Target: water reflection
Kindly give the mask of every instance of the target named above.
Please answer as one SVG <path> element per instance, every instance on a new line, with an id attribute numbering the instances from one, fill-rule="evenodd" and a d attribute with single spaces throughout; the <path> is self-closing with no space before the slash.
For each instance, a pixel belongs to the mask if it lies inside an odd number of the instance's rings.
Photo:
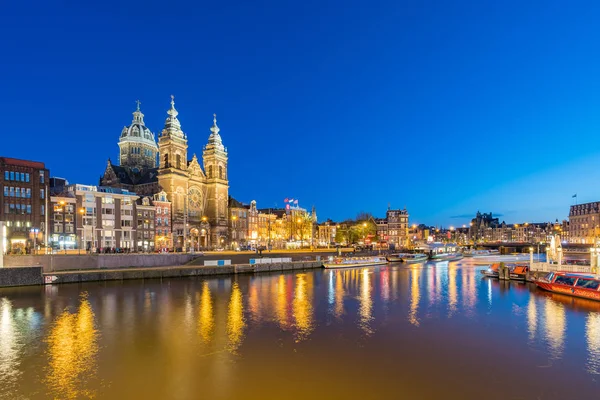
<path id="1" fill-rule="evenodd" d="M 537 306 L 535 298 L 531 296 L 528 303 L 527 314 L 528 330 L 529 336 L 529 340 L 534 340 L 536 335 L 537 327 L 537 318 L 538 320 L 537 311 Z"/>
<path id="2" fill-rule="evenodd" d="M 95 398 L 96 390 L 91 382 L 95 379 L 96 367 L 96 358 L 98 351 L 98 332 L 95 326 L 95 315 L 85 293 L 80 297 L 79 310 L 74 314 L 66 310 L 57 317 L 49 333 L 47 341 L 47 354 L 49 360 L 45 382 L 56 398 L 74 399 L 79 398 Z"/>
<path id="3" fill-rule="evenodd" d="M 286 278 L 284 275 L 279 275 L 276 286 L 276 299 L 275 303 L 276 307 L 276 317 L 278 322 L 281 329 L 286 330 L 290 328 L 291 324 L 290 318 L 290 314 L 288 308 L 289 301 L 288 300 L 288 294 Z"/>
<path id="4" fill-rule="evenodd" d="M 373 318 L 372 313 L 373 301 L 372 303 L 371 293 L 370 272 L 369 268 L 364 268 L 361 272 L 360 284 L 359 311 L 360 318 L 359 321 L 359 326 L 367 336 L 371 335 L 374 331 L 371 325 Z"/>
<path id="5" fill-rule="evenodd" d="M 489 376 L 502 376 L 507 372 L 528 378 L 519 382 L 518 393 L 499 392 L 497 398 L 536 398 L 537 393 L 520 392 L 528 387 L 538 389 L 558 377 L 577 378 L 578 390 L 583 394 L 600 372 L 600 311 L 600 304 L 537 292 L 536 288 L 481 278 L 477 268 L 445 263 L 423 265 L 297 272 L 202 279 L 153 281 L 59 286 L 50 291 L 31 289 L 29 297 L 0 297 L 0 399 L 41 398 L 118 398 L 123 387 L 134 386 L 140 398 L 187 398 L 203 390 L 207 398 L 246 398 L 249 392 L 264 398 L 272 397 L 264 385 L 260 377 L 282 375 L 318 386 L 325 398 L 391 398 L 398 389 L 394 376 L 411 376 L 416 382 L 439 381 L 439 394 L 425 384 L 412 384 L 406 398 L 444 398 L 445 388 L 467 375 L 482 390 L 486 390 Z M 291 399 L 311 397 L 309 392 L 300 389 L 287 396 Z M 315 377 L 313 369 L 320 366 L 332 372 L 325 377 Z M 484 343 L 503 343 L 509 338 L 512 344 L 501 349 Z M 542 365 L 546 357 L 563 360 Z M 482 356 L 476 357 L 464 349 L 476 349 Z M 89 291 L 89 296 L 78 297 L 82 287 Z M 461 363 L 461 372 L 452 370 L 456 362 Z M 371 370 L 376 379 L 360 373 Z M 358 381 L 347 376 L 361 376 L 365 379 Z M 388 392 L 374 392 L 383 385 Z M 332 381 L 338 393 L 327 387 Z M 414 360 L 423 354 L 423 364 Z M 34 323 L 37 317 L 45 323 Z"/>
<path id="6" fill-rule="evenodd" d="M 600 314 L 596 313 L 590 313 L 587 318 L 586 325 L 586 337 L 588 348 L 588 353 L 587 368 L 588 372 L 596 375 L 600 374 Z"/>
<path id="7" fill-rule="evenodd" d="M 243 300 L 242 293 L 237 282 L 233 282 L 228 310 L 227 323 L 227 330 L 229 341 L 228 350 L 235 354 L 242 342 L 244 334 L 245 323 L 244 316 Z"/>
<path id="8" fill-rule="evenodd" d="M 212 339 L 215 325 L 214 316 L 213 303 L 208 281 L 203 282 L 200 302 L 198 322 L 198 332 L 204 343 L 209 343 Z"/>
<path id="9" fill-rule="evenodd" d="M 566 326 L 566 313 L 563 305 L 549 299 L 545 304 L 545 337 L 549 347 L 551 358 L 556 359 L 561 358 L 564 345 L 564 337 Z"/>
<path id="10" fill-rule="evenodd" d="M 2 298 L 0 301 L 0 388 L 6 388 L 7 391 L 14 386 L 20 374 L 19 365 L 19 352 L 22 345 L 18 339 L 18 335 L 13 317 L 12 304 L 8 299 Z"/>
<path id="11" fill-rule="evenodd" d="M 413 267 L 411 270 L 411 297 L 410 310 L 408 318 L 410 323 L 416 326 L 419 326 L 419 321 L 417 315 L 419 305 L 420 297 L 420 287 L 419 280 L 421 269 Z"/>
<path id="12" fill-rule="evenodd" d="M 296 330 L 296 342 L 302 341 L 308 338 L 314 328 L 313 319 L 312 299 L 310 294 L 312 283 L 312 276 L 308 279 L 306 273 L 296 274 L 296 282 L 295 293 L 293 303 L 293 314 Z"/>
<path id="13" fill-rule="evenodd" d="M 454 315 L 457 309 L 457 269 L 456 265 L 453 263 L 448 266 L 448 316 L 451 317 Z"/>

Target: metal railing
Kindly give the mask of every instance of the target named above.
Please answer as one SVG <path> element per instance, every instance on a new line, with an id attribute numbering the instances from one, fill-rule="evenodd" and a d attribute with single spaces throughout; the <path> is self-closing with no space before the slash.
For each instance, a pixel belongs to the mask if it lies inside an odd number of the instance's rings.
<path id="1" fill-rule="evenodd" d="M 531 271 L 551 272 L 555 272 L 559 271 L 563 272 L 586 273 L 592 273 L 592 269 L 590 265 L 577 265 L 567 264 L 541 263 L 535 262 L 531 264 Z"/>

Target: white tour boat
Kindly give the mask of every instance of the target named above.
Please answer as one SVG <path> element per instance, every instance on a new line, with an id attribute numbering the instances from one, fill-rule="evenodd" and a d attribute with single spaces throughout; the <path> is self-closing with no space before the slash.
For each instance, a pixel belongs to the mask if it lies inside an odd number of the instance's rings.
<path id="1" fill-rule="evenodd" d="M 385 257 L 375 256 L 366 256 L 364 257 L 331 257 L 322 265 L 326 268 L 344 268 L 361 267 L 368 266 L 383 265 L 387 264 Z"/>

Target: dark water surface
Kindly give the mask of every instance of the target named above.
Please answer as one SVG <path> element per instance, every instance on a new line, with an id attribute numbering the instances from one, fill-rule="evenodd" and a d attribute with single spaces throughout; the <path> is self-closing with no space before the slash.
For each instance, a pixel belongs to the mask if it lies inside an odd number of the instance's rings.
<path id="1" fill-rule="evenodd" d="M 322 270 L 216 278 L 109 282 L 0 290 L 0 399 L 75 398 L 144 399 L 575 399 L 600 397 L 600 303 L 543 293 L 531 285 L 482 279 L 477 268 L 465 262 L 339 270 Z"/>

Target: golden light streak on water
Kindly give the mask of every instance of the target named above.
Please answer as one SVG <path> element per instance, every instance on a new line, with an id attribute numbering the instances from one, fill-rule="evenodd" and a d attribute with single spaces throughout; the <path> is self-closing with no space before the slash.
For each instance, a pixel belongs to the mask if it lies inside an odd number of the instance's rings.
<path id="1" fill-rule="evenodd" d="M 291 325 L 290 320 L 288 309 L 288 297 L 286 283 L 286 279 L 284 275 L 279 275 L 277 282 L 275 308 L 276 316 L 278 323 L 281 329 L 285 330 L 289 329 Z"/>
<path id="2" fill-rule="evenodd" d="M 371 295 L 371 285 L 369 269 L 365 268 L 361 271 L 360 288 L 360 299 L 359 314 L 360 316 L 359 325 L 363 332 L 368 336 L 374 333 L 374 331 L 371 325 L 373 321 L 372 311 L 373 303 Z"/>
<path id="3" fill-rule="evenodd" d="M 415 326 L 419 326 L 420 325 L 417 313 L 418 313 L 419 304 L 420 298 L 420 290 L 419 281 L 421 270 L 422 269 L 413 267 L 410 274 L 411 284 L 411 297 L 410 308 L 408 318 L 409 322 Z"/>
<path id="4" fill-rule="evenodd" d="M 563 305 L 552 300 L 548 299 L 545 304 L 545 338 L 549 346 L 549 351 L 551 358 L 556 359 L 561 358 L 564 348 L 564 338 L 566 326 L 566 317 L 565 310 Z"/>
<path id="5" fill-rule="evenodd" d="M 308 338 L 314 328 L 313 315 L 312 300 L 309 296 L 309 285 L 307 281 L 307 274 L 303 273 L 296 275 L 296 282 L 295 293 L 292 307 L 296 330 L 296 342 L 302 341 Z"/>
<path id="6" fill-rule="evenodd" d="M 472 316 L 474 315 L 476 302 L 476 289 L 475 276 L 473 273 L 473 271 L 464 266 L 461 268 L 462 274 L 461 272 L 462 299 L 463 307 L 467 315 Z"/>
<path id="7" fill-rule="evenodd" d="M 200 302 L 198 324 L 198 334 L 206 344 L 210 343 L 213 337 L 215 327 L 214 312 L 214 308 L 208 281 L 203 282 Z"/>
<path id="8" fill-rule="evenodd" d="M 335 286 L 335 301 L 334 314 L 336 318 L 341 319 L 345 312 L 344 309 L 344 298 L 345 294 L 344 285 L 344 275 L 342 271 L 336 271 Z"/>
<path id="9" fill-rule="evenodd" d="M 457 270 L 455 265 L 449 264 L 448 267 L 448 315 L 449 317 L 453 316 L 457 309 L 457 301 L 458 303 L 457 296 Z"/>
<path id="10" fill-rule="evenodd" d="M 381 270 L 380 274 L 381 280 L 380 284 L 381 288 L 381 297 L 385 305 L 389 301 L 390 295 L 389 271 L 387 267 L 386 268 Z"/>
<path id="11" fill-rule="evenodd" d="M 255 321 L 260 321 L 262 318 L 262 308 L 257 279 L 253 280 L 248 289 L 249 293 L 248 294 L 248 310 L 250 314 L 250 318 Z"/>
<path id="12" fill-rule="evenodd" d="M 3 297 L 0 301 L 0 387 L 4 390 L 10 390 L 15 384 L 20 374 L 19 367 L 20 362 L 19 358 L 20 344 L 17 337 L 17 332 L 13 318 L 12 303 L 7 299 Z"/>
<path id="13" fill-rule="evenodd" d="M 66 310 L 56 318 L 50 330 L 47 341 L 47 353 L 49 361 L 47 369 L 47 374 L 44 380 L 49 389 L 53 394 L 55 398 L 65 399 L 88 398 L 95 398 L 97 386 L 89 383 L 95 378 L 98 347 L 98 332 L 95 326 L 95 316 L 87 297 L 84 293 L 80 300 L 79 310 L 74 314 Z"/>
<path id="14" fill-rule="evenodd" d="M 599 375 L 600 373 L 600 314 L 596 313 L 590 313 L 587 318 L 586 325 L 586 338 L 588 349 L 587 371 L 592 374 Z"/>
<path id="15" fill-rule="evenodd" d="M 243 300 L 242 293 L 237 282 L 233 282 L 232 289 L 228 310 L 227 325 L 227 329 L 229 341 L 228 350 L 232 353 L 236 353 L 244 338 L 244 329 L 246 325 L 244 317 Z"/>
<path id="16" fill-rule="evenodd" d="M 530 340 L 534 340 L 536 335 L 538 315 L 537 314 L 537 304 L 534 297 L 531 296 L 528 303 L 527 315 L 528 331 Z"/>

